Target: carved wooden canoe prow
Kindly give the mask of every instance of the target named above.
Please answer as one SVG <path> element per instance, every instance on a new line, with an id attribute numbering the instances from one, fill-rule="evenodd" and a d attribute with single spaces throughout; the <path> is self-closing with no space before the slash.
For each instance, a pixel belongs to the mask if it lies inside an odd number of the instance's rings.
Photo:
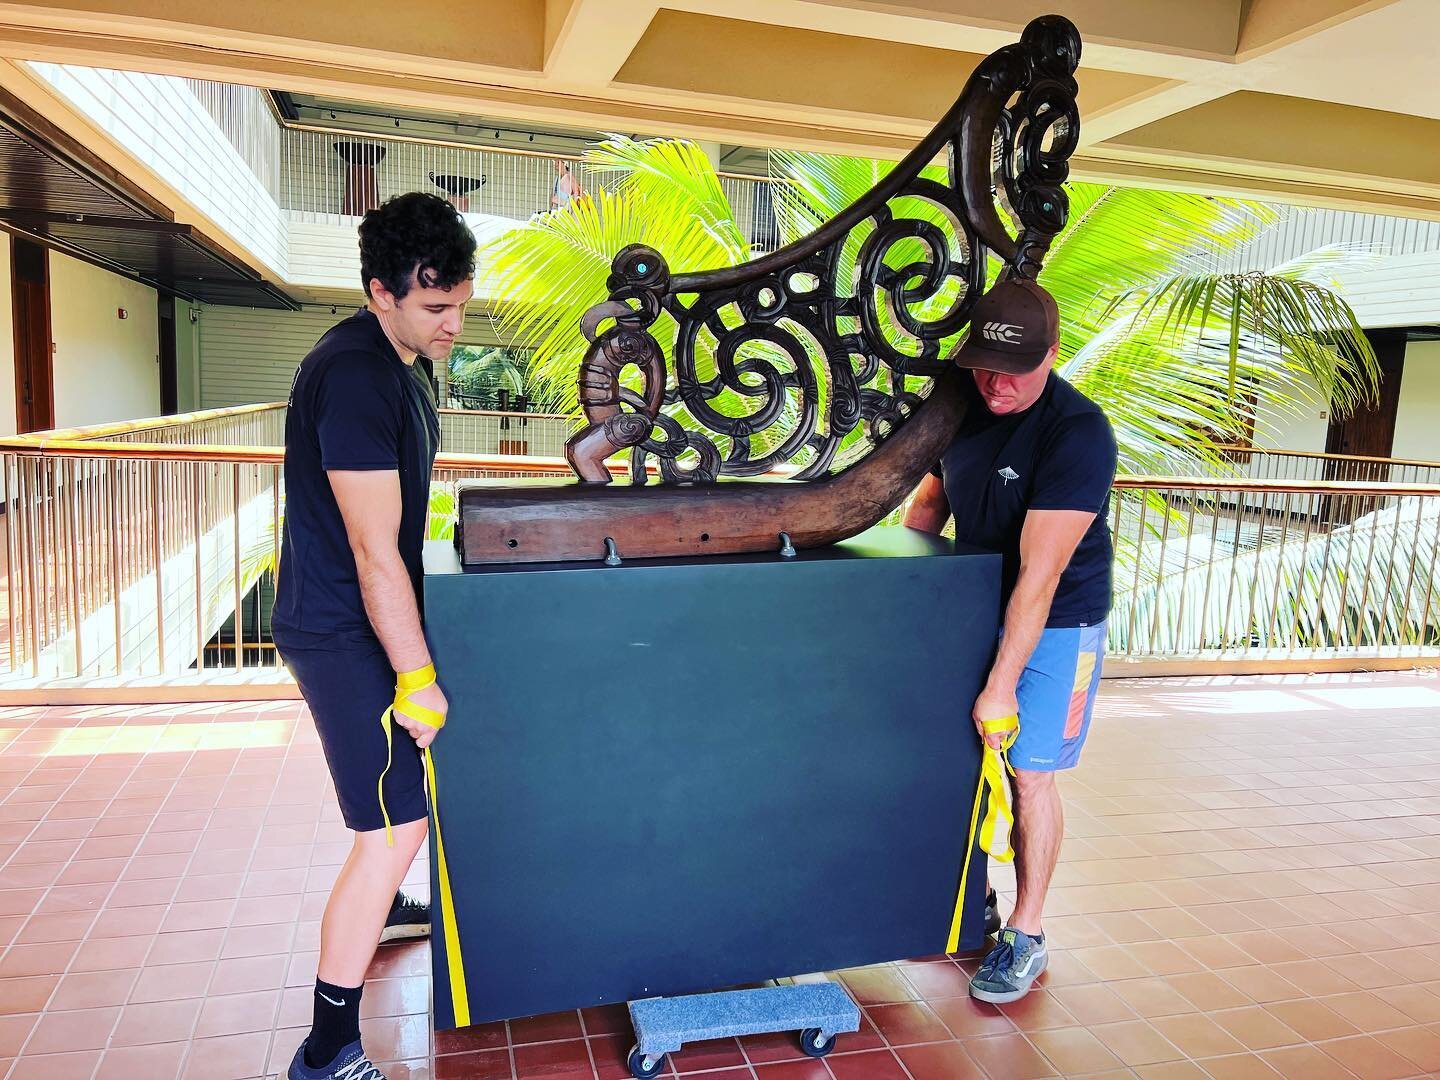
<path id="1" fill-rule="evenodd" d="M 1080 57 L 1080 35 L 1064 17 L 1046 16 L 1027 25 L 1019 43 L 1000 49 L 978 65 L 955 104 L 922 142 L 866 195 L 810 235 L 746 264 L 704 273 L 672 273 L 661 254 L 638 244 L 617 254 L 608 283 L 610 294 L 581 320 L 590 346 L 579 366 L 579 399 L 587 424 L 566 445 L 576 481 L 471 481 L 460 485 L 457 543 L 465 565 L 604 559 L 607 538 L 624 558 L 778 551 L 784 532 L 797 549 L 830 544 L 869 528 L 901 503 L 952 440 L 963 412 L 960 377 L 948 354 L 985 286 L 987 252 L 1004 262 L 1003 274 L 1033 278 L 1068 212 L 1063 185 L 1078 138 L 1075 72 Z M 667 384 L 667 353 L 652 331 L 662 311 L 674 318 L 673 377 Z M 629 450 L 632 482 L 614 486 L 605 460 Z M 920 173 L 948 150 L 947 184 Z M 799 467 L 792 480 L 757 479 L 786 464 Z M 622 384 L 621 373 L 633 366 L 643 381 L 638 393 Z M 662 484 L 649 485 L 651 457 L 658 463 Z M 1014 235 L 1001 218 L 997 195 L 1010 217 Z M 755 407 L 734 417 L 736 401 Z"/>

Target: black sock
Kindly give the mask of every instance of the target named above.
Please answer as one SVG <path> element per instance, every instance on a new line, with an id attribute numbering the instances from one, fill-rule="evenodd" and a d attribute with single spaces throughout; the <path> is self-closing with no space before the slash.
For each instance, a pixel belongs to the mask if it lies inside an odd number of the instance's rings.
<path id="1" fill-rule="evenodd" d="M 308 1068 L 320 1068 L 331 1063 L 342 1048 L 360 1038 L 358 1012 L 363 987 L 347 988 L 332 985 L 317 978 L 315 985 L 312 1029 L 306 1041 L 305 1063 Z"/>

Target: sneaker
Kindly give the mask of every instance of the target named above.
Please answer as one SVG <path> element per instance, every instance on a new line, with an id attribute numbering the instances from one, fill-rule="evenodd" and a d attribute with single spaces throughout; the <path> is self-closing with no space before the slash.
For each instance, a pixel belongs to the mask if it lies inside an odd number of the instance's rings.
<path id="1" fill-rule="evenodd" d="M 431 933 L 431 910 L 428 902 L 415 899 L 402 892 L 397 892 L 380 938 L 380 943 L 414 941 L 428 938 Z"/>
<path id="2" fill-rule="evenodd" d="M 1038 976 L 1045 970 L 1048 962 L 1048 952 L 1043 938 L 1038 940 L 1012 927 L 1007 927 L 1001 931 L 996 945 L 983 959 L 977 972 L 970 982 L 970 995 L 978 1000 L 998 1004 L 1012 1003 L 1025 996 Z"/>
<path id="3" fill-rule="evenodd" d="M 304 1059 L 305 1041 L 298 1048 L 287 1073 L 287 1080 L 386 1080 L 385 1075 L 366 1057 L 359 1039 L 343 1048 L 329 1065 L 314 1069 L 307 1066 Z"/>
<path id="4" fill-rule="evenodd" d="M 987 891 L 985 902 L 985 936 L 994 936 L 1000 931 L 1002 926 L 1001 918 L 998 908 L 998 895 L 995 890 L 991 889 Z"/>

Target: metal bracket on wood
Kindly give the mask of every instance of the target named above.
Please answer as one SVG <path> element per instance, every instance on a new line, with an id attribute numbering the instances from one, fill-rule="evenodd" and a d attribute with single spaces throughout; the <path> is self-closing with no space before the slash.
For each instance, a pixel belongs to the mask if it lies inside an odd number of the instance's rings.
<path id="1" fill-rule="evenodd" d="M 609 567 L 620 566 L 624 560 L 619 556 L 615 542 L 612 537 L 606 537 L 604 541 L 606 554 L 604 560 L 604 564 Z"/>
<path id="2" fill-rule="evenodd" d="M 781 545 L 779 554 L 784 558 L 791 558 L 795 557 L 797 553 L 792 543 L 790 536 L 787 532 L 781 531 L 779 535 Z"/>

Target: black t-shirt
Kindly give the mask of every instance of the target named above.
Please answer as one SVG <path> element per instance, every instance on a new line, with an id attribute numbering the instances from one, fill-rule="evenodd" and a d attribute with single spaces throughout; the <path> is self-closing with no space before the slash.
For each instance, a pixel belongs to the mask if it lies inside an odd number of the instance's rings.
<path id="1" fill-rule="evenodd" d="M 1038 401 L 1022 413 L 997 417 L 987 409 L 970 375 L 962 379 L 968 409 L 959 432 L 933 473 L 942 478 L 959 542 L 1003 554 L 1002 597 L 1007 601 L 1019 573 L 1021 532 L 1027 510 L 1080 510 L 1097 514 L 1081 540 L 1057 586 L 1046 625 L 1050 627 L 1078 627 L 1096 624 L 1105 618 L 1110 608 L 1112 551 L 1106 511 L 1117 460 L 1115 439 L 1108 420 L 1094 403 L 1052 372 Z"/>
<path id="2" fill-rule="evenodd" d="M 439 441 L 439 423 L 429 361 L 422 357 L 409 366 L 400 359 L 373 313 L 363 310 L 330 329 L 300 363 L 291 388 L 285 435 L 285 509 L 281 561 L 271 628 L 278 645 L 304 646 L 374 635 L 362 601 L 356 564 L 327 470 L 397 470 L 403 506 L 397 545 L 420 601 L 431 470 Z"/>

